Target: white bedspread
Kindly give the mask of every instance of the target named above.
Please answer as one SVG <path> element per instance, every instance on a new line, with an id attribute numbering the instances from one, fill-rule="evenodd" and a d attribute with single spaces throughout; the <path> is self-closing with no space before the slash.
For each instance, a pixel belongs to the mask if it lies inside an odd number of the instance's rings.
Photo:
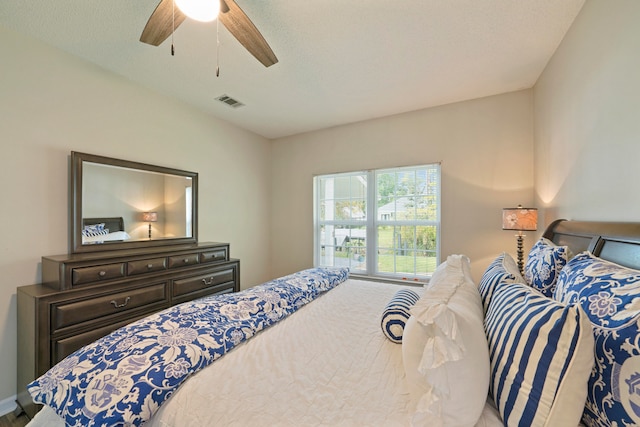
<path id="1" fill-rule="evenodd" d="M 380 318 L 385 306 L 400 286 L 350 279 L 282 321 L 237 347 L 228 354 L 191 378 L 172 396 L 146 426 L 153 427 L 253 426 L 409 426 L 409 397 L 404 381 L 401 346 L 387 340 L 380 329 Z M 52 411 L 45 407 L 29 425 L 53 427 L 65 425 Z M 477 427 L 502 426 L 501 421 L 494 408 L 488 404 Z"/>

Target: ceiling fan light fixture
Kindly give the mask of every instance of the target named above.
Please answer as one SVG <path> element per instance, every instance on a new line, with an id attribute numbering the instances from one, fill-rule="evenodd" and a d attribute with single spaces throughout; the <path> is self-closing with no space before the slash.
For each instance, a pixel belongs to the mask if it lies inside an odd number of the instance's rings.
<path id="1" fill-rule="evenodd" d="M 188 17 L 201 22 L 210 22 L 216 19 L 220 10 L 220 2 L 217 0 L 175 0 L 176 6 Z"/>

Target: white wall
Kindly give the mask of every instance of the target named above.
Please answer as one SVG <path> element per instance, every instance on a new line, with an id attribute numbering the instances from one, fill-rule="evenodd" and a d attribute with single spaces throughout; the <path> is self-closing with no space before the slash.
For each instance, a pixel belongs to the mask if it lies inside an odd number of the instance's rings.
<path id="1" fill-rule="evenodd" d="M 452 253 L 464 253 L 471 257 L 474 277 L 478 278 L 492 259 L 500 252 L 505 250 L 515 253 L 515 239 L 512 234 L 501 230 L 501 209 L 519 204 L 528 205 L 533 204 L 533 131 L 531 90 L 516 92 L 383 118 L 280 139 L 273 142 L 272 183 L 272 219 L 271 260 L 273 277 L 313 266 L 312 199 L 312 177 L 317 174 L 442 162 L 442 240 L 441 251 L 442 259 Z"/>
<path id="2" fill-rule="evenodd" d="M 618 0 L 610 1 L 588 0 L 534 88 L 535 146 L 535 178 L 536 196 L 547 223 L 558 217 L 579 220 L 640 221 L 640 198 L 638 191 L 640 176 L 640 0 Z"/>
<path id="3" fill-rule="evenodd" d="M 16 393 L 16 287 L 41 282 L 40 256 L 68 253 L 68 196 L 69 154 L 73 150 L 199 172 L 199 237 L 201 241 L 230 242 L 232 257 L 241 258 L 241 279 L 243 288 L 268 280 L 269 205 L 270 143 L 265 139 L 138 86 L 95 66 L 13 32 L 0 28 L 0 51 L 2 55 L 0 86 L 0 139 L 2 146 L 0 161 L 0 181 L 3 185 L 0 212 L 0 273 L 0 403 Z"/>

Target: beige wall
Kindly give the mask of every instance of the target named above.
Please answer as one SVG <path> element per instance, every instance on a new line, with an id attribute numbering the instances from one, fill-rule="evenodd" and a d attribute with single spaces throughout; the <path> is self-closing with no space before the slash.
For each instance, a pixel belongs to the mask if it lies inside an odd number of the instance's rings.
<path id="1" fill-rule="evenodd" d="M 535 183 L 538 202 L 547 222 L 559 217 L 581 220 L 640 221 L 640 197 L 637 192 L 640 178 L 640 0 L 618 0 L 612 1 L 588 0 L 536 85 L 534 90 L 535 120 Z"/>
<path id="2" fill-rule="evenodd" d="M 501 208 L 519 204 L 530 205 L 533 201 L 533 127 L 531 90 L 516 92 L 373 120 L 276 140 L 273 144 L 272 180 L 271 251 L 272 275 L 278 276 L 313 266 L 312 177 L 316 174 L 419 164 L 442 161 L 442 236 L 441 257 L 458 252 L 471 257 L 474 276 L 478 278 L 491 259 L 501 251 L 515 252 L 515 239 L 512 234 L 501 230 Z"/>
<path id="3" fill-rule="evenodd" d="M 269 203 L 270 143 L 265 139 L 131 83 L 97 67 L 0 27 L 0 49 L 2 56 L 0 86 L 0 139 L 2 146 L 0 161 L 0 180 L 3 184 L 0 217 L 1 230 L 0 255 L 0 403 L 16 393 L 16 286 L 40 282 L 40 257 L 68 252 L 68 193 L 69 155 L 72 150 L 126 159 L 199 172 L 200 196 L 199 236 L 201 241 L 231 242 L 231 256 L 241 259 L 241 278 L 243 288 L 268 280 Z"/>

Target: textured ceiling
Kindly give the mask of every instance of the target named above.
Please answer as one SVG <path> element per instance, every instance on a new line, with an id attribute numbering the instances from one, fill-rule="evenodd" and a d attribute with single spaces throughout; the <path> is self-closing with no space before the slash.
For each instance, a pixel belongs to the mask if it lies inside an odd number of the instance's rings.
<path id="1" fill-rule="evenodd" d="M 265 69 L 221 25 L 219 31 L 220 47 L 219 54 L 220 76 L 216 78 L 216 23 L 204 24 L 187 19 L 174 34 L 175 56 L 170 56 L 170 38 L 157 48 L 138 42 L 144 24 L 160 0 L 1 0 L 0 5 L 0 25 L 33 36 L 145 86 L 187 102 L 211 114 L 268 138 L 274 138 L 470 99 L 532 87 L 583 5 L 584 0 L 362 0 L 348 2 L 335 0 L 235 0 L 259 29 L 279 59 L 279 63 Z M 225 93 L 246 105 L 232 109 L 214 99 Z"/>

